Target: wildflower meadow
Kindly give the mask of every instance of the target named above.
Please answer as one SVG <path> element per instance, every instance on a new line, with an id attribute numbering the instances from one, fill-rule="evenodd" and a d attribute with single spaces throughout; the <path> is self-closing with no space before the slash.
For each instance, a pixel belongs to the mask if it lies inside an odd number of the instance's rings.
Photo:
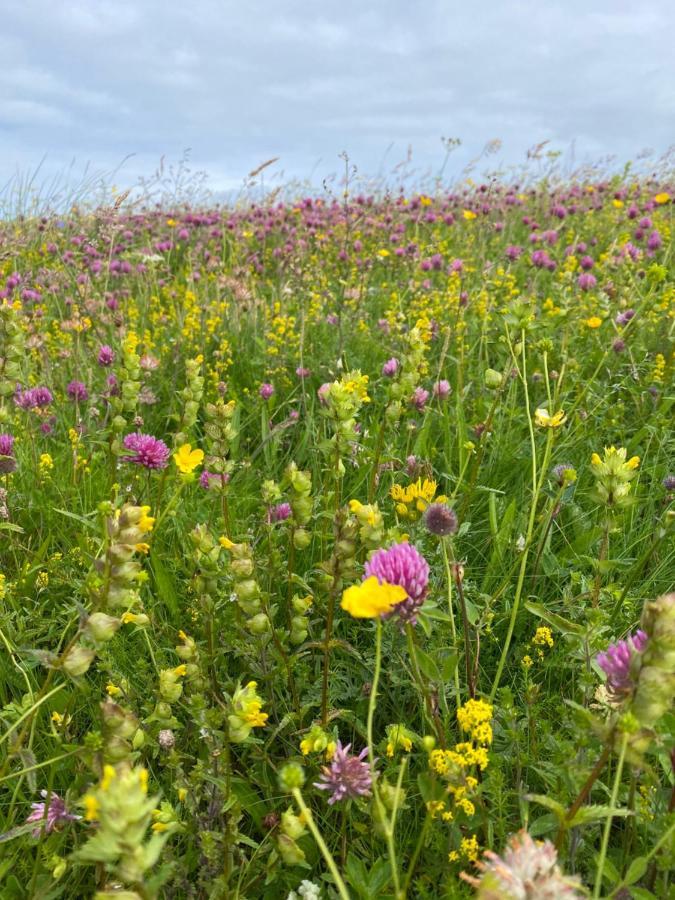
<path id="1" fill-rule="evenodd" d="M 451 191 L 359 194 L 354 190 L 284 201 L 280 196 L 222 206 L 132 204 L 121 195 L 113 206 L 4 219 L 0 227 L 0 889 L 1 898 L 425 899 L 672 898 L 675 827 L 675 552 L 673 180 L 623 176 L 461 184 Z"/>

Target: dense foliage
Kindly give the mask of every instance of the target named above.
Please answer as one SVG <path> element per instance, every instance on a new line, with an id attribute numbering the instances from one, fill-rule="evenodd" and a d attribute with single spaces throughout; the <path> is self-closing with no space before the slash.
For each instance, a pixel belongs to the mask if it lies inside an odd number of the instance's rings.
<path id="1" fill-rule="evenodd" d="M 666 897 L 675 849 L 672 698 L 675 691 L 675 597 L 673 589 L 673 204 L 667 183 L 616 181 L 527 186 L 473 183 L 438 196 L 323 198 L 210 210 L 116 207 L 0 224 L 0 747 L 1 897 L 457 898 Z"/>

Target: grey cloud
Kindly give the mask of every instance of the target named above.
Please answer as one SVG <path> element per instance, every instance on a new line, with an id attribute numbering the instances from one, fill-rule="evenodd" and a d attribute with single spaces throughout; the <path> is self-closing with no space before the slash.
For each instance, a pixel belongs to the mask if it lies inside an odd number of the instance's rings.
<path id="1" fill-rule="evenodd" d="M 645 0 L 640 4 L 614 0 L 597 0 L 590 11 L 583 0 L 505 0 L 472 5 L 454 0 L 384 0 L 308 3 L 304 0 L 253 0 L 247 4 L 202 0 L 180 5 L 157 0 L 5 0 L 0 48 L 0 181 L 47 155 L 46 170 L 57 171 L 73 158 L 109 169 L 132 153 L 122 172 L 129 180 L 150 170 L 162 154 L 175 159 L 185 147 L 192 147 L 194 165 L 210 172 L 217 186 L 236 184 L 263 159 L 277 155 L 286 176 L 320 175 L 339 169 L 338 153 L 346 149 L 362 171 L 375 172 L 384 162 L 398 162 L 412 143 L 418 169 L 439 167 L 445 154 L 439 138 L 458 135 L 464 142 L 448 166 L 457 173 L 494 136 L 504 139 L 496 164 L 522 161 L 526 148 L 547 139 L 564 150 L 574 142 L 578 156 L 616 155 L 628 159 L 647 145 L 663 152 L 673 140 L 675 65 L 666 35 L 673 34 L 675 8 L 669 0 Z"/>

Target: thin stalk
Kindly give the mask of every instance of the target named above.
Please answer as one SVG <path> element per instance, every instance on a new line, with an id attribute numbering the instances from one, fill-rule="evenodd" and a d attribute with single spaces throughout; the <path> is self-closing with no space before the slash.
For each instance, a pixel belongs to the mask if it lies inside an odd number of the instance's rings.
<path id="1" fill-rule="evenodd" d="M 610 811 L 605 823 L 600 852 L 596 877 L 593 894 L 593 900 L 598 900 L 600 893 L 602 883 L 602 879 L 609 841 L 610 834 L 613 817 L 616 806 L 629 737 L 628 733 L 622 734 L 622 740 L 620 752 L 610 800 Z"/>
<path id="2" fill-rule="evenodd" d="M 292 794 L 303 816 L 304 820 L 309 828 L 317 844 L 332 875 L 341 900 L 350 900 L 349 894 L 346 886 L 340 874 L 334 859 L 314 821 L 312 813 L 305 803 L 299 788 L 293 788 Z"/>
<path id="3" fill-rule="evenodd" d="M 375 763 L 373 733 L 373 725 L 374 715 L 377 703 L 377 693 L 381 670 L 382 628 L 381 617 L 377 616 L 376 623 L 375 656 L 373 678 L 370 695 L 367 718 L 367 746 L 372 778 L 372 789 L 378 816 L 382 824 L 387 845 L 394 884 L 395 898 L 401 898 L 400 884 L 394 840 L 395 811 L 391 821 L 387 820 L 386 812 L 380 796 L 375 775 Z"/>
<path id="4" fill-rule="evenodd" d="M 524 330 L 521 334 L 522 354 L 522 366 L 521 379 L 523 383 L 532 457 L 532 483 L 533 493 L 526 537 L 509 625 L 490 695 L 490 702 L 493 702 L 498 689 L 509 650 L 519 610 L 530 549 L 532 544 L 538 501 L 546 472 L 551 451 L 553 436 L 553 429 L 549 429 L 545 451 L 541 469 L 541 475 L 538 474 L 536 444 L 531 413 L 527 377 L 525 342 L 525 335 Z"/>
<path id="5" fill-rule="evenodd" d="M 556 849 L 560 849 L 565 834 L 566 826 L 574 817 L 589 795 L 592 788 L 606 764 L 611 752 L 612 740 L 611 734 L 604 749 L 576 798 L 568 810 L 561 824 L 555 843 Z"/>
<path id="6" fill-rule="evenodd" d="M 454 651 L 458 652 L 456 627 L 454 615 L 452 591 L 453 580 L 450 565 L 450 563 L 446 541 L 442 539 L 441 544 L 445 570 L 448 599 L 448 609 L 450 618 L 452 642 Z M 457 665 L 454 670 L 454 685 L 456 702 L 458 707 L 461 703 L 458 667 Z"/>

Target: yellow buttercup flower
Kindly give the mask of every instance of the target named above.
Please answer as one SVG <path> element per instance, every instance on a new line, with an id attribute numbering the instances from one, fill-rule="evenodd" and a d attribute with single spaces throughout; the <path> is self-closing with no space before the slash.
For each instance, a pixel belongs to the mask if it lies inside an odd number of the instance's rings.
<path id="1" fill-rule="evenodd" d="M 591 329 L 595 329 L 599 328 L 602 324 L 602 319 L 597 316 L 592 316 L 585 320 L 585 324 Z"/>
<path id="2" fill-rule="evenodd" d="M 666 192 L 661 192 L 654 196 L 654 200 L 657 204 L 661 205 L 667 203 L 671 199 L 669 194 Z"/>
<path id="3" fill-rule="evenodd" d="M 184 444 L 179 448 L 177 452 L 173 454 L 173 458 L 179 471 L 183 474 L 188 474 L 193 472 L 196 468 L 202 464 L 204 457 L 204 452 L 198 448 L 193 450 L 190 444 Z"/>
<path id="4" fill-rule="evenodd" d="M 536 425 L 546 428 L 556 428 L 562 426 L 566 420 L 566 414 L 561 410 L 552 415 L 549 414 L 547 410 L 543 408 L 540 408 L 535 411 L 534 419 Z"/>
<path id="5" fill-rule="evenodd" d="M 470 210 L 465 209 L 464 211 L 463 209 L 463 218 L 468 221 L 472 220 L 476 218 L 476 213 Z"/>
<path id="6" fill-rule="evenodd" d="M 385 582 L 380 583 L 376 576 L 372 576 L 359 584 L 351 586 L 344 591 L 341 603 L 341 607 L 352 616 L 356 618 L 375 618 L 392 610 L 394 606 L 404 600 L 407 594 L 403 587 Z"/>

